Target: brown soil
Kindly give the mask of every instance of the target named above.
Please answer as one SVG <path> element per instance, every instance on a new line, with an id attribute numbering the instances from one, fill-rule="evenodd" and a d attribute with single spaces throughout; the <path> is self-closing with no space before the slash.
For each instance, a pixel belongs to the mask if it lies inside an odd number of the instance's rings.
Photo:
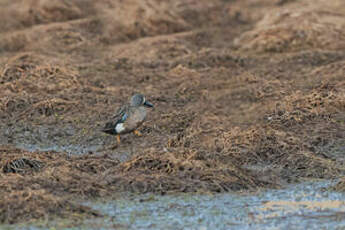
<path id="1" fill-rule="evenodd" d="M 50 0 L 8 1 L 0 3 L 0 39 L 0 145 L 0 223 L 13 223 L 43 218 L 74 216 L 98 216 L 99 214 L 71 201 L 77 199 L 112 196 L 117 192 L 154 192 L 162 194 L 174 192 L 224 192 L 274 187 L 308 178 L 337 178 L 344 175 L 345 147 L 345 7 L 344 1 L 306 0 L 301 1 L 267 0 L 242 1 L 142 0 L 119 1 L 115 0 L 80 0 L 66 1 Z M 126 135 L 119 146 L 115 138 L 99 131 L 121 103 L 125 102 L 135 92 L 142 92 L 155 106 L 141 130 L 143 136 Z M 52 149 L 57 151 L 37 151 L 37 149 Z"/>

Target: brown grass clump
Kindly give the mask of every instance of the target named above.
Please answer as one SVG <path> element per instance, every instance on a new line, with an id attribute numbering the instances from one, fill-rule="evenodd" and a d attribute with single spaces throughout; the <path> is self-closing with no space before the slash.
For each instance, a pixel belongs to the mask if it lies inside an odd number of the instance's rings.
<path id="1" fill-rule="evenodd" d="M 336 2 L 329 4 L 329 2 L 320 0 L 321 1 L 305 1 L 301 3 L 292 4 L 285 8 L 280 7 L 266 14 L 264 18 L 258 22 L 254 29 L 241 35 L 235 42 L 241 49 L 263 51 L 271 51 L 275 52 L 292 51 L 311 48 L 331 49 L 333 50 L 345 48 L 345 35 L 344 30 L 345 26 L 342 13 L 342 7 L 340 2 Z"/>
<path id="2" fill-rule="evenodd" d="M 38 171 L 43 165 L 42 166 L 42 162 L 36 160 L 32 160 L 25 158 L 17 158 L 19 159 L 15 159 L 7 163 L 3 166 L 3 172 L 6 173 L 19 173 L 24 172 L 30 170 Z"/>
<path id="3" fill-rule="evenodd" d="M 33 190 L 26 188 L 20 191 L 12 191 L 6 194 L 2 194 L 2 198 L 0 201 L 0 223 L 6 223 L 11 224 L 28 221 L 44 219 L 48 220 L 54 217 L 77 219 L 88 217 L 96 217 L 101 215 L 87 207 L 70 202 L 67 198 L 59 198 L 44 190 Z M 12 177 L 11 179 L 16 179 L 16 177 Z"/>
<path id="4" fill-rule="evenodd" d="M 32 93 L 35 92 L 45 90 L 50 93 L 54 93 L 56 91 L 60 91 L 72 87 L 76 88 L 80 85 L 77 79 L 77 72 L 64 66 L 45 61 L 45 57 L 31 53 L 23 53 L 12 58 L 2 67 L 0 78 L 2 82 L 1 88 L 4 90 L 10 90 L 15 93 L 22 92 Z"/>
<path id="5" fill-rule="evenodd" d="M 289 180 L 293 179 L 310 177 L 311 178 L 333 178 L 340 172 L 334 161 L 325 158 L 315 153 L 306 142 L 306 141 L 293 132 L 285 132 L 281 130 L 276 130 L 265 127 L 256 127 L 252 129 L 243 131 L 235 129 L 224 135 L 224 148 L 223 152 L 218 155 L 220 161 L 225 162 L 231 161 L 241 165 L 269 165 L 273 168 L 276 168 L 280 178 Z"/>
<path id="6" fill-rule="evenodd" d="M 4 96 L 0 100 L 0 111 L 4 112 L 4 114 L 15 113 L 19 113 L 23 114 L 31 116 L 36 115 L 44 115 L 48 116 L 60 113 L 70 108 L 75 107 L 75 102 L 60 97 L 66 93 L 81 88 L 81 84 L 78 79 L 78 72 L 65 66 L 47 62 L 44 56 L 38 55 L 31 53 L 22 53 L 8 60 L 2 67 L 0 71 L 0 89 Z M 36 95 L 43 92 L 50 94 L 60 94 L 61 96 L 50 98 L 45 98 L 39 99 Z"/>
<path id="7" fill-rule="evenodd" d="M 108 8 L 100 7 L 98 8 L 101 9 L 100 16 L 104 28 L 104 32 L 100 40 L 105 43 L 116 43 L 116 42 L 136 39 L 142 37 L 179 32 L 187 29 L 189 24 L 176 14 L 176 10 L 170 10 L 177 6 L 171 1 L 162 2 L 154 0 L 142 1 L 132 0 L 125 3 L 106 1 Z"/>
<path id="8" fill-rule="evenodd" d="M 48 47 L 66 51 L 68 46 L 70 50 L 79 45 L 84 41 L 83 36 L 81 35 L 79 27 L 86 27 L 81 25 L 73 25 L 73 21 L 84 18 L 88 14 L 94 14 L 94 10 L 89 1 L 68 1 L 31 0 L 27 1 L 13 1 L 6 3 L 1 3 L 7 6 L 0 9 L 0 20 L 4 22 L 0 27 L 0 38 L 1 36 L 0 47 L 1 51 L 15 52 L 28 50 L 33 48 L 44 50 Z"/>
<path id="9" fill-rule="evenodd" d="M 231 162 L 246 167 L 256 165 L 269 165 L 281 179 L 294 180 L 307 177 L 314 178 L 335 178 L 343 171 L 336 159 L 321 146 L 329 145 L 336 145 L 336 141 L 341 142 L 345 129 L 343 118 L 345 110 L 345 96 L 342 82 L 337 84 L 323 84 L 307 93 L 295 92 L 276 103 L 276 107 L 272 113 L 267 113 L 264 117 L 264 123 L 252 126 L 247 129 L 242 129 L 237 127 L 223 133 L 221 138 L 218 136 L 214 138 L 214 143 L 217 143 L 213 148 L 219 152 L 212 156 L 222 162 Z"/>
<path id="10" fill-rule="evenodd" d="M 299 123 L 301 124 L 309 120 L 312 120 L 318 118 L 329 120 L 336 114 L 345 111 L 345 92 L 343 87 L 341 83 L 336 85 L 326 83 L 306 94 L 300 91 L 295 92 L 283 99 L 283 103 L 277 103 L 276 108 L 273 114 L 267 116 L 267 119 L 272 123 L 281 125 L 288 126 Z"/>
<path id="11" fill-rule="evenodd" d="M 83 157 L 78 160 L 74 161 L 64 154 L 48 153 L 31 153 L 14 149 L 2 148 L 0 151 L 0 166 L 1 170 L 0 175 L 1 180 L 0 185 L 0 192 L 2 199 L 0 199 L 0 223 L 13 223 L 37 219 L 57 217 L 67 217 L 78 218 L 88 216 L 99 216 L 101 215 L 84 206 L 71 202 L 69 197 L 78 194 L 85 196 L 96 196 L 105 193 L 100 181 L 98 182 L 90 177 L 92 174 L 97 173 L 118 163 L 108 159 L 100 166 L 93 162 L 92 157 L 89 160 Z"/>
<path id="12" fill-rule="evenodd" d="M 333 185 L 332 189 L 338 192 L 343 192 L 344 194 L 345 190 L 345 179 L 343 176 L 338 183 L 334 186 Z"/>
<path id="13" fill-rule="evenodd" d="M 246 189 L 253 189 L 259 186 L 264 186 L 268 184 L 254 178 L 250 173 L 231 164 L 222 165 L 221 163 L 216 163 L 211 160 L 203 159 L 198 159 L 195 153 L 179 154 L 166 153 L 161 155 L 147 154 L 135 157 L 129 161 L 121 164 L 117 170 L 121 174 L 116 174 L 125 181 L 123 190 L 128 190 L 136 192 L 158 192 L 163 194 L 167 192 L 206 192 L 204 191 L 217 192 L 236 191 Z M 113 183 L 107 178 L 108 183 Z"/>
<path id="14" fill-rule="evenodd" d="M 219 14 L 219 10 L 221 10 L 223 6 L 222 2 L 218 0 L 214 1 L 201 0 L 197 2 L 191 1 L 168 1 L 148 0 L 142 1 L 138 0 L 134 0 L 123 2 L 104 0 L 96 4 L 99 19 L 103 28 L 100 41 L 107 44 L 115 44 L 134 40 L 145 37 L 150 37 L 158 35 L 171 34 L 190 30 L 193 26 L 198 27 L 201 23 L 208 24 L 224 24 L 228 22 L 227 14 Z"/>
<path id="15" fill-rule="evenodd" d="M 0 161 L 0 194 L 2 198 L 0 202 L 0 223 L 12 223 L 20 221 L 43 218 L 47 215 L 52 216 L 65 217 L 73 213 L 91 215 L 99 215 L 91 210 L 68 201 L 70 197 L 99 197 L 110 196 L 117 192 L 154 192 L 163 194 L 169 192 L 221 192 L 248 189 L 254 189 L 259 186 L 274 186 L 266 182 L 262 182 L 246 171 L 231 164 L 221 165 L 207 160 L 199 159 L 193 153 L 187 154 L 176 154 L 168 153 L 160 155 L 148 153 L 138 156 L 127 162 L 120 163 L 109 155 L 85 155 L 80 157 L 50 152 L 32 153 L 15 149 L 3 148 L 0 152 L 1 156 Z"/>
<path id="16" fill-rule="evenodd" d="M 27 1 L 8 1 L 8 3 L 1 3 L 6 5 L 6 7 L 2 7 L 0 11 L 0 20 L 4 22 L 0 27 L 0 31 L 10 31 L 16 29 L 21 29 L 36 25 L 49 23 L 54 22 L 59 22 L 71 20 L 81 18 L 83 14 L 81 7 L 76 4 L 76 1 L 36 0 L 31 0 Z"/>

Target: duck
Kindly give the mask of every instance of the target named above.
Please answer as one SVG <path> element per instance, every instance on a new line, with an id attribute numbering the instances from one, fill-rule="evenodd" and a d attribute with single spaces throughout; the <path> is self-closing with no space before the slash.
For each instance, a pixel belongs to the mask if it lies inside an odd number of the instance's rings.
<path id="1" fill-rule="evenodd" d="M 114 115 L 109 122 L 107 122 L 102 130 L 102 132 L 112 135 L 117 135 L 117 141 L 120 145 L 121 140 L 120 135 L 127 134 L 132 132 L 138 136 L 143 136 L 138 129 L 143 123 L 146 119 L 147 115 L 147 108 L 154 108 L 153 104 L 146 100 L 145 96 L 143 94 L 137 93 L 130 98 L 129 102 L 121 106 Z"/>

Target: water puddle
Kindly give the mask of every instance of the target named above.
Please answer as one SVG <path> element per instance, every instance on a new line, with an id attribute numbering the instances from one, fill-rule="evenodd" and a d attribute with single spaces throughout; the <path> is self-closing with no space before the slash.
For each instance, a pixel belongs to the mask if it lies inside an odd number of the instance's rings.
<path id="1" fill-rule="evenodd" d="M 253 195 L 228 194 L 214 195 L 190 195 L 168 196 L 140 196 L 133 199 L 126 200 L 118 200 L 115 202 L 94 204 L 88 203 L 94 208 L 102 212 L 114 217 L 113 222 L 121 226 L 131 229 L 250 229 L 313 229 L 332 228 L 345 226 L 345 195 L 327 190 L 326 188 L 330 186 L 332 182 L 309 182 L 290 186 L 282 190 L 270 190 Z"/>
<path id="2" fill-rule="evenodd" d="M 70 154 L 81 154 L 79 155 L 85 154 L 91 152 L 99 152 L 104 147 L 100 145 L 95 145 L 85 146 L 69 144 L 65 145 L 58 145 L 53 143 L 45 144 L 39 144 L 21 143 L 17 143 L 16 142 L 15 147 L 20 149 L 24 149 L 31 152 L 38 151 L 49 151 L 64 152 Z"/>
<path id="3" fill-rule="evenodd" d="M 270 190 L 250 195 L 232 194 L 232 193 L 216 195 L 170 195 L 164 196 L 142 195 L 110 202 L 89 202 L 86 204 L 112 217 L 105 222 L 102 219 L 102 227 L 105 229 L 115 226 L 125 229 L 246 229 L 332 229 L 345 227 L 345 194 L 334 192 L 327 189 L 331 184 L 331 182 L 309 182 L 296 185 L 292 185 L 282 190 Z M 88 224 L 97 224 L 92 221 Z"/>
<path id="4" fill-rule="evenodd" d="M 151 194 L 141 195 L 130 195 L 125 198 L 118 199 L 111 201 L 107 200 L 89 201 L 83 203 L 108 216 L 103 218 L 85 220 L 77 225 L 68 220 L 45 223 L 42 228 L 42 223 L 29 226 L 0 226 L 10 229 L 46 229 L 47 227 L 57 229 L 188 229 L 192 230 L 221 229 L 298 229 L 345 229 L 345 195 L 327 189 L 333 183 L 329 181 L 317 181 L 288 186 L 287 188 L 279 190 L 267 190 L 252 194 L 238 194 L 232 193 L 212 195 L 185 194 L 160 196 Z"/>
<path id="5" fill-rule="evenodd" d="M 91 145 L 87 146 L 75 145 L 55 145 L 53 144 L 49 145 L 27 144 L 21 143 L 19 143 L 15 145 L 16 148 L 23 149 L 30 152 L 40 151 L 44 152 L 45 151 L 50 151 L 61 152 L 66 153 L 72 155 L 81 155 L 90 153 L 97 154 L 101 153 L 104 151 L 108 151 L 101 145 Z M 116 159 L 122 162 L 128 161 L 135 151 L 134 149 L 132 150 L 124 149 L 126 150 L 116 150 L 110 149 L 110 151 L 114 152 L 113 157 L 114 155 L 113 159 Z"/>
<path id="6" fill-rule="evenodd" d="M 111 143 L 115 138 L 108 137 L 98 133 L 91 133 L 91 131 L 86 129 L 69 126 L 58 127 L 50 126 L 28 126 L 30 127 L 6 129 L 2 132 L 4 136 L 0 138 L 0 145 L 12 145 L 16 147 L 30 151 L 51 151 L 64 152 L 72 154 L 83 154 L 91 152 L 99 152 L 103 150 L 105 145 Z"/>

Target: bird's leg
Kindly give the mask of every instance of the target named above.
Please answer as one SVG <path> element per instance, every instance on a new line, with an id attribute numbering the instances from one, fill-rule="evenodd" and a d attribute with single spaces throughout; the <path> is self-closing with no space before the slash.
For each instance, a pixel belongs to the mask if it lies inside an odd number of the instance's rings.
<path id="1" fill-rule="evenodd" d="M 118 144 L 122 143 L 121 142 L 120 135 L 118 135 L 116 136 Z"/>
<path id="2" fill-rule="evenodd" d="M 137 130 L 134 130 L 134 134 L 140 137 L 141 136 L 142 136 L 141 132 Z"/>

